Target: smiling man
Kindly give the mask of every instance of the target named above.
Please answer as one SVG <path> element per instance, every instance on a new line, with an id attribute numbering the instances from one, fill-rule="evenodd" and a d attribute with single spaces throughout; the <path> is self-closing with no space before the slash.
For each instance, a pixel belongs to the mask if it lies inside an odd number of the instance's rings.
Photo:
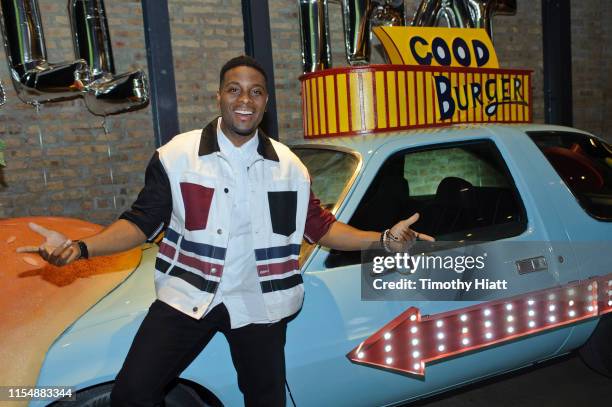
<path id="1" fill-rule="evenodd" d="M 162 404 L 165 387 L 193 361 L 217 332 L 221 332 L 228 341 L 246 406 L 284 406 L 286 401 L 284 348 L 287 323 L 301 308 L 304 294 L 298 259 L 302 238 L 339 250 L 358 250 L 380 240 L 388 247 L 419 237 L 409 226 L 419 218 L 416 214 L 382 233 L 361 231 L 335 220 L 334 216 L 322 208 L 310 189 L 308 170 L 285 145 L 270 139 L 259 129 L 268 99 L 266 73 L 256 61 L 244 55 L 229 60 L 221 70 L 217 99 L 221 115 L 202 129 L 178 135 L 155 153 L 146 170 L 145 185 L 131 209 L 100 233 L 77 242 L 36 225 L 30 226 L 47 238 L 41 247 L 20 249 L 24 251 L 36 251 L 51 264 L 64 265 L 78 259 L 120 252 L 153 240 L 164 230 L 156 262 L 155 281 L 157 300 L 152 304 L 139 329 L 116 381 L 111 397 L 113 406 L 152 406 Z"/>
<path id="2" fill-rule="evenodd" d="M 232 60 L 221 69 L 219 89 L 217 99 L 221 114 L 221 128 L 223 132 L 235 145 L 240 146 L 256 135 L 257 128 L 263 117 L 268 99 L 265 74 L 263 70 L 258 69 L 258 65 L 239 65 L 245 61 L 252 62 L 246 58 L 238 58 Z"/>

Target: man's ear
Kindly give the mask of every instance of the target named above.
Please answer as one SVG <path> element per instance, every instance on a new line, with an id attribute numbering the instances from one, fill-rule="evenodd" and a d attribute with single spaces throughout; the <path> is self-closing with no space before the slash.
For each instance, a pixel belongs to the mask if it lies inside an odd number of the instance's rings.
<path id="1" fill-rule="evenodd" d="M 219 89 L 216 93 L 217 104 L 217 108 L 220 109 L 220 101 L 221 97 L 220 95 L 220 91 Z"/>

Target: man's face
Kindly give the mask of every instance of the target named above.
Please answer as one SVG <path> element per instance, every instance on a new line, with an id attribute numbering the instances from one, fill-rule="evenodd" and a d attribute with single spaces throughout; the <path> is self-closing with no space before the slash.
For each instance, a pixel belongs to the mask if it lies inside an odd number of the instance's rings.
<path id="1" fill-rule="evenodd" d="M 256 69 L 246 66 L 239 66 L 226 71 L 219 90 L 217 94 L 217 98 L 222 118 L 222 129 L 226 135 L 250 136 L 254 133 L 262 120 L 268 98 L 265 79 L 263 75 Z"/>

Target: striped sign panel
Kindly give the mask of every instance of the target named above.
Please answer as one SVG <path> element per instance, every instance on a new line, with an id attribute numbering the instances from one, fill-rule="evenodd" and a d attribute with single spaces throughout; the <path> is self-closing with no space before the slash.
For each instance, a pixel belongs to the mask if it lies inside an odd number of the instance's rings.
<path id="1" fill-rule="evenodd" d="M 301 77 L 304 133 L 307 138 L 343 135 L 351 135 L 447 125 L 457 123 L 521 123 L 530 122 L 532 118 L 531 71 L 523 70 L 458 68 L 425 67 L 397 65 L 372 65 L 365 67 L 338 68 L 306 74 Z"/>

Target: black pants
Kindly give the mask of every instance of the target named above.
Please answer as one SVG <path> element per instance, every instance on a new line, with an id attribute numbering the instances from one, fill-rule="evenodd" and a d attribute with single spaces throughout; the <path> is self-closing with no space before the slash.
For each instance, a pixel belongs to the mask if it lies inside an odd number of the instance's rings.
<path id="1" fill-rule="evenodd" d="M 122 368 L 117 376 L 111 396 L 112 407 L 138 407 L 163 405 L 164 389 L 172 381 L 193 361 L 209 342 L 217 331 L 223 332 L 229 342 L 232 359 L 238 375 L 238 385 L 243 394 L 246 406 L 285 407 L 285 368 L 284 349 L 287 325 L 285 320 L 272 324 L 253 324 L 230 330 L 229 314 L 223 304 L 218 305 L 202 319 L 196 320 L 157 300 L 151 306 L 135 337 Z"/>

